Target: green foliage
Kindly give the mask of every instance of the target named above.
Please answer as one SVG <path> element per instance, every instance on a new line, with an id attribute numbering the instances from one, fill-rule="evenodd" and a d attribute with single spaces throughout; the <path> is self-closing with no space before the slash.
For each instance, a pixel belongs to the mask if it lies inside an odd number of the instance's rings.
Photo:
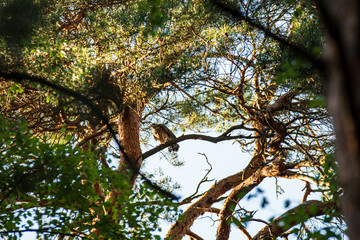
<path id="1" fill-rule="evenodd" d="M 290 49 L 283 49 L 281 52 L 279 70 L 275 81 L 280 84 L 293 88 L 300 88 L 305 92 L 313 93 L 319 95 L 323 95 L 323 82 L 319 67 L 321 66 L 316 66 L 294 52 Z M 319 14 L 310 1 L 305 1 L 298 6 L 298 7 L 294 9 L 293 15 L 294 15 L 291 32 L 289 39 L 292 43 L 306 51 L 307 51 L 316 58 L 322 56 L 322 50 L 324 34 L 324 30 L 320 23 Z"/>
<path id="2" fill-rule="evenodd" d="M 149 20 L 149 25 L 147 28 L 146 27 L 144 33 L 146 37 L 149 33 L 153 36 L 157 33 L 158 29 L 164 26 L 165 23 L 168 18 L 167 14 L 169 1 L 159 0 L 149 0 L 147 1 L 140 1 L 137 3 L 141 12 L 146 16 L 148 16 Z"/>
<path id="3" fill-rule="evenodd" d="M 115 93 L 105 94 L 107 98 L 113 95 L 119 95 L 116 102 L 112 99 L 106 104 L 112 117 L 119 113 L 122 104 L 135 105 L 140 105 L 147 101 L 164 88 L 164 84 L 185 77 L 190 72 L 201 69 L 203 56 L 200 51 L 202 46 L 192 33 L 190 26 L 197 30 L 203 28 L 209 15 L 198 16 L 198 12 L 204 12 L 204 7 L 201 1 L 195 6 L 175 1 L 140 1 L 122 6 L 113 7 L 111 3 L 99 2 L 95 12 L 85 3 L 63 0 L 61 4 L 53 2 L 48 6 L 42 27 L 37 29 L 26 43 L 21 53 L 23 70 L 40 75 L 58 84 L 69 87 L 89 96 L 96 101 L 103 101 L 104 96 L 98 96 L 92 90 L 104 82 L 118 86 Z M 53 99 L 62 99 L 59 107 L 63 108 L 69 101 L 64 97 L 57 95 Z M 84 17 L 73 27 L 67 24 L 80 16 Z M 83 112 L 84 109 L 77 106 L 72 106 L 72 112 Z M 86 14 L 81 15 L 82 11 L 77 9 L 85 9 Z M 107 71 L 107 75 L 101 74 Z M 6 57 L 7 53 L 2 54 Z"/>
<path id="4" fill-rule="evenodd" d="M 129 190 L 126 176 L 108 168 L 103 168 L 101 164 L 97 159 L 96 152 L 84 151 L 74 148 L 70 145 L 55 144 L 49 145 L 32 136 L 25 122 L 12 122 L 6 121 L 2 118 L 0 122 L 0 139 L 2 143 L 0 147 L 0 189 L 2 196 L 0 204 L 0 231 L 2 236 L 10 239 L 17 236 L 21 236 L 21 232 L 32 229 L 46 239 L 58 234 L 69 235 L 74 234 L 73 224 L 76 223 L 76 236 L 87 236 L 92 239 L 104 237 L 108 239 L 117 239 L 121 236 L 130 236 L 134 238 L 150 239 L 153 232 L 159 227 L 157 223 L 160 213 L 176 211 L 175 205 L 145 184 L 140 184 L 135 192 Z M 111 196 L 111 188 L 124 189 L 116 198 L 103 198 L 94 191 L 94 184 L 99 184 L 104 194 Z M 106 209 L 112 209 L 112 213 L 102 214 Z M 98 229 L 98 235 L 91 233 L 91 229 Z"/>
<path id="5" fill-rule="evenodd" d="M 108 111 L 103 113 L 111 117 L 116 116 L 122 109 L 123 104 L 134 106 L 146 102 L 162 89 L 164 84 L 181 78 L 190 72 L 200 68 L 202 55 L 189 49 L 198 47 L 189 27 L 201 28 L 206 19 L 204 15 L 199 17 L 196 12 L 204 7 L 200 4 L 185 9 L 186 4 L 175 1 L 140 1 L 114 7 L 114 1 L 98 1 L 92 5 L 87 2 L 65 1 L 49 1 L 43 9 L 34 2 L 17 0 L 3 6 L 2 11 L 10 12 L 23 6 L 29 6 L 24 12 L 19 11 L 15 15 L 20 27 L 24 27 L 24 35 L 18 35 L 17 31 L 11 32 L 8 27 L 12 20 L 0 26 L 4 39 L 11 38 L 26 39 L 21 48 L 17 49 L 17 57 L 12 56 L 12 50 L 7 48 L 7 41 L 1 40 L 0 59 L 10 58 L 9 63 L 17 63 L 23 71 L 43 77 L 56 84 L 73 89 L 85 95 Z M 133 193 L 127 185 L 127 178 L 117 171 L 104 167 L 100 157 L 94 146 L 90 147 L 92 151 L 85 151 L 74 147 L 77 140 L 92 130 L 89 125 L 98 123 L 82 123 L 83 132 L 68 132 L 67 123 L 62 128 L 58 128 L 59 118 L 66 115 L 70 121 L 79 116 L 85 121 L 92 121 L 91 113 L 87 107 L 74 102 L 71 98 L 42 87 L 37 84 L 28 83 L 24 85 L 5 83 L 2 87 L 8 91 L 8 97 L 3 99 L 2 113 L 6 113 L 6 118 L 26 119 L 33 128 L 29 130 L 26 123 L 17 123 L 8 132 L 9 124 L 3 121 L 4 129 L 1 134 L 9 143 L 0 150 L 6 153 L 1 159 L 1 193 L 5 195 L 1 208 L 2 217 L 10 208 L 12 212 L 1 223 L 1 230 L 10 236 L 18 230 L 30 230 L 33 226 L 42 237 L 49 237 L 57 232 L 95 238 L 117 239 L 122 236 L 133 238 L 150 239 L 152 232 L 158 228 L 157 221 L 162 212 L 169 217 L 176 213 L 174 205 L 145 184 L 139 185 Z M 37 17 L 40 10 L 44 10 L 41 27 L 36 29 Z M 41 124 L 46 129 L 56 125 L 54 132 L 42 132 Z M 93 189 L 97 183 L 102 190 L 105 198 Z M 50 114 L 44 117 L 35 117 L 37 111 Z M 113 196 L 115 189 L 121 189 L 121 194 Z M 31 16 L 27 13 L 34 7 L 38 7 Z M 41 133 L 33 137 L 31 130 L 38 134 L 39 128 Z M 98 229 L 98 236 L 90 230 Z M 186 11 L 189 17 L 182 15 Z M 29 5 L 19 5 L 22 2 Z M 72 224 L 76 225 L 75 232 Z"/>
<path id="6" fill-rule="evenodd" d="M 312 232 L 308 232 L 306 238 L 303 238 L 307 240 L 313 239 L 322 240 L 333 239 L 337 239 L 339 240 L 344 239 L 333 229 L 329 227 L 326 227 L 320 231 Z"/>
<path id="7" fill-rule="evenodd" d="M 9 1 L 2 1 L 0 5 L 0 35 L 4 36 L 10 45 L 14 43 L 18 43 L 27 38 L 33 33 L 37 26 L 40 20 L 40 14 L 41 10 L 40 5 L 38 1 L 28 0 L 11 0 Z"/>
<path id="8" fill-rule="evenodd" d="M 324 161 L 323 168 L 324 173 L 323 174 L 323 183 L 324 187 L 328 187 L 328 191 L 324 198 L 331 199 L 339 203 L 340 203 L 340 195 L 341 191 L 337 180 L 338 168 L 333 154 L 327 154 L 323 160 Z"/>
<path id="9" fill-rule="evenodd" d="M 288 128 L 281 150 L 286 156 L 286 164 L 309 159 L 309 155 L 322 160 L 324 165 L 316 171 L 292 170 L 314 177 L 325 184 L 318 191 L 324 192 L 324 200 L 338 200 L 339 188 L 336 184 L 336 167 L 332 158 L 327 153 L 332 147 L 326 113 L 322 112 L 324 99 L 319 97 L 322 84 L 317 67 L 280 46 L 261 31 L 243 21 L 236 21 L 209 5 L 207 1 L 143 0 L 121 4 L 117 1 L 46 1 L 47 5 L 27 0 L 14 0 L 0 6 L 0 69 L 15 70 L 41 76 L 56 84 L 72 89 L 86 96 L 110 118 L 115 131 L 118 117 L 126 105 L 135 110 L 142 118 L 141 134 L 148 130 L 148 122 L 168 122 L 173 124 L 173 128 L 224 131 L 235 125 L 243 124 L 249 127 L 263 128 L 263 152 L 279 134 L 268 121 Z M 128 186 L 128 176 L 113 168 L 109 158 L 97 149 L 110 150 L 111 138 L 105 131 L 105 124 L 94 117 L 88 108 L 68 96 L 32 83 L 24 84 L 1 82 L 1 112 L 7 116 L 0 120 L 0 190 L 0 232 L 7 238 L 18 238 L 22 231 L 36 231 L 40 237 L 49 239 L 59 233 L 77 238 L 104 239 L 161 239 L 153 232 L 160 229 L 159 218 L 184 221 L 174 203 L 165 198 L 147 184 L 139 181 L 133 189 Z M 307 1 L 300 5 L 295 1 L 263 1 L 237 2 L 237 6 L 256 22 L 262 23 L 277 34 L 289 36 L 291 42 L 311 51 L 317 57 L 321 55 L 322 35 L 317 13 Z M 266 106 L 276 101 L 285 89 L 296 89 L 303 93 L 277 113 L 266 112 Z M 230 209 L 235 215 L 227 220 L 242 228 L 253 220 L 255 212 L 241 209 L 235 201 Z M 282 224 L 288 228 L 294 222 L 303 224 L 316 209 L 311 207 L 307 213 L 303 208 L 284 218 Z M 259 197 L 262 210 L 269 207 L 270 201 L 258 187 L 256 193 L 240 192 L 238 199 Z M 306 237 L 324 239 L 339 233 L 322 226 L 319 231 L 309 232 Z M 236 139 L 242 146 L 241 150 L 254 150 L 254 139 Z M 93 133 L 96 144 L 75 147 Z M 337 215 L 329 211 L 322 223 L 330 225 Z M 250 138 L 255 132 L 251 129 L 241 129 L 228 135 L 247 133 Z M 171 190 L 177 187 L 169 184 L 169 177 L 159 184 Z M 10 46 L 9 41 L 22 42 L 21 48 Z M 288 22 L 293 24 L 287 28 L 279 25 Z M 302 229 L 293 229 L 300 237 Z M 9 28 L 14 24 L 23 30 Z M 290 201 L 285 201 L 285 207 L 290 207 Z M 114 154 L 116 162 L 121 160 Z M 173 165 L 181 163 L 175 159 Z M 70 125 L 78 119 L 78 124 Z"/>

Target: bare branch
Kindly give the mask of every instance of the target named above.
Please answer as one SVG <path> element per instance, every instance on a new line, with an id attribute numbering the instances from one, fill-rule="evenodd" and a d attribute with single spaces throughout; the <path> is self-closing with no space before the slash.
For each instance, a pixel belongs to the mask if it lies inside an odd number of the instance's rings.
<path id="1" fill-rule="evenodd" d="M 190 201 L 198 196 L 201 196 L 202 194 L 201 195 L 197 195 L 197 194 L 202 183 L 207 182 L 209 182 L 213 180 L 208 180 L 207 176 L 209 175 L 212 170 L 212 166 L 209 162 L 207 156 L 203 153 L 197 153 L 204 156 L 207 163 L 210 167 L 210 168 L 206 170 L 207 172 L 203 178 L 202 178 L 197 187 L 194 193 L 185 199 L 181 201 L 181 204 L 192 202 Z"/>
<path id="2" fill-rule="evenodd" d="M 327 184 L 322 181 L 317 180 L 314 178 L 304 174 L 302 174 L 295 172 L 287 170 L 280 176 L 279 177 L 291 179 L 297 179 L 302 181 L 307 182 L 313 183 L 318 185 L 319 184 Z"/>
<path id="3" fill-rule="evenodd" d="M 242 134 L 231 136 L 229 135 L 232 131 L 242 129 L 255 131 L 259 131 L 257 130 L 258 129 L 245 127 L 244 125 L 238 125 L 232 127 L 222 134 L 216 137 L 207 136 L 207 135 L 196 134 L 192 134 L 184 135 L 169 141 L 154 148 L 144 153 L 141 157 L 143 160 L 170 146 L 176 143 L 187 140 L 201 140 L 216 143 L 223 141 L 238 139 L 251 139 L 260 138 L 256 136 L 246 135 L 242 135 Z"/>
<path id="4" fill-rule="evenodd" d="M 211 207 L 207 210 L 207 212 L 214 213 L 218 215 L 219 215 L 221 210 L 217 208 Z"/>
<path id="5" fill-rule="evenodd" d="M 186 235 L 188 235 L 189 236 L 191 240 L 204 240 L 204 239 L 196 234 L 189 230 Z"/>
<path id="6" fill-rule="evenodd" d="M 307 197 L 310 195 L 311 191 L 312 191 L 310 182 L 306 182 L 306 190 L 302 200 L 302 202 L 303 204 L 306 200 L 307 202 Z"/>
<path id="7" fill-rule="evenodd" d="M 241 225 L 237 225 L 238 229 L 250 240 L 252 238 L 250 234 L 246 229 L 245 226 L 244 226 L 240 224 Z"/>
<path id="8" fill-rule="evenodd" d="M 320 162 L 318 161 L 313 161 L 311 160 L 309 161 L 293 162 L 289 163 L 285 163 L 285 168 L 288 169 L 298 169 L 302 167 L 316 167 L 320 166 Z"/>

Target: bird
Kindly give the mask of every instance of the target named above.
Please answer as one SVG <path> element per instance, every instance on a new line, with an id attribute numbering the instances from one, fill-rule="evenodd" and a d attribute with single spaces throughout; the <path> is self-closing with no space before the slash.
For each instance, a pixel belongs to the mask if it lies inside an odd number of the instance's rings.
<path id="1" fill-rule="evenodd" d="M 176 137 L 172 131 L 164 125 L 162 124 L 153 124 L 151 125 L 152 129 L 152 132 L 155 140 L 160 142 L 162 144 L 168 141 L 176 138 Z M 179 145 L 175 143 L 175 144 L 172 145 L 168 147 L 169 152 L 177 152 L 179 149 Z"/>

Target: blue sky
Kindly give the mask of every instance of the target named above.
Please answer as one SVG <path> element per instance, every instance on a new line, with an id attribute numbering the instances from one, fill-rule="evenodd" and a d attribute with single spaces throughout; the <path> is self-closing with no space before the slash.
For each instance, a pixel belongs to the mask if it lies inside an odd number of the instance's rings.
<path id="1" fill-rule="evenodd" d="M 206 169 L 209 169 L 204 156 L 198 153 L 205 153 L 213 169 L 207 178 L 219 180 L 240 171 L 246 167 L 251 158 L 249 154 L 243 153 L 239 144 L 228 141 L 215 144 L 208 142 L 197 140 L 189 140 L 179 143 L 180 147 L 178 154 L 179 161 L 184 161 L 184 165 L 180 167 L 173 166 L 159 153 L 146 160 L 145 166 L 145 170 L 150 173 L 155 172 L 157 168 L 161 167 L 163 172 L 181 185 L 181 189 L 175 192 L 182 199 L 194 193 L 199 182 L 206 173 Z M 264 192 L 249 200 L 245 199 L 240 202 L 240 205 L 248 210 L 259 210 L 254 217 L 267 220 L 271 217 L 275 217 L 281 214 L 288 209 L 295 206 L 301 202 L 304 192 L 305 183 L 299 180 L 277 179 L 277 184 L 283 191 L 282 195 L 276 193 L 276 178 L 270 178 L 263 181 L 259 186 Z M 216 214 L 206 214 L 197 219 L 191 230 L 205 239 L 215 239 L 217 229 Z M 254 222 L 249 225 L 248 231 L 253 235 L 265 225 L 262 223 Z M 244 235 L 234 226 L 230 235 L 230 239 L 246 239 Z M 202 184 L 199 193 L 203 192 L 210 188 L 214 182 L 211 182 Z M 261 202 L 264 196 L 270 202 L 265 208 L 261 208 Z M 164 235 L 172 225 L 164 222 L 162 225 Z M 284 204 L 287 199 L 291 201 L 289 206 L 285 209 Z M 172 157 L 165 148 L 163 152 L 166 156 Z M 318 198 L 311 193 L 308 200 Z M 213 207 L 221 208 L 221 204 L 218 204 Z M 186 209 L 190 205 L 185 205 L 182 209 Z M 250 194 L 256 193 L 256 188 Z"/>
<path id="2" fill-rule="evenodd" d="M 177 167 L 170 164 L 166 158 L 171 158 L 172 156 L 166 148 L 160 153 L 158 153 L 145 160 L 143 171 L 150 173 L 156 173 L 160 167 L 164 174 L 171 177 L 173 181 L 179 183 L 181 188 L 174 193 L 183 199 L 194 193 L 199 182 L 204 176 L 209 168 L 204 156 L 201 154 L 206 154 L 209 162 L 212 166 L 212 170 L 208 176 L 209 179 L 219 180 L 240 171 L 246 167 L 252 157 L 247 153 L 243 153 L 240 145 L 231 141 L 220 142 L 216 144 L 199 140 L 187 140 L 179 143 L 180 147 L 178 154 L 178 160 L 184 162 L 183 166 Z M 283 190 L 283 194 L 276 194 L 276 178 L 270 178 L 263 181 L 258 187 L 264 192 L 249 200 L 246 198 L 240 202 L 240 205 L 248 210 L 257 211 L 255 217 L 260 219 L 267 220 L 271 217 L 275 217 L 283 213 L 285 210 L 295 206 L 301 202 L 304 192 L 305 183 L 299 180 L 278 179 L 277 184 Z M 205 239 L 215 239 L 217 228 L 217 218 L 216 214 L 204 214 L 194 224 L 191 229 L 192 231 Z M 263 223 L 254 222 L 249 224 L 248 232 L 253 235 L 263 227 Z M 234 225 L 230 235 L 230 239 L 246 239 L 244 235 Z M 165 222 L 160 223 L 163 230 L 161 234 L 164 237 L 172 224 Z M 209 189 L 215 181 L 201 184 L 199 194 Z M 25 233 L 21 239 L 26 240 L 36 240 L 36 233 Z M 270 202 L 265 208 L 261 208 L 261 202 L 264 196 Z M 155 146 L 159 144 L 151 138 L 148 146 Z M 288 208 L 284 208 L 284 201 L 291 200 Z M 221 203 L 217 203 L 213 206 L 221 209 Z M 313 199 L 317 197 L 310 194 L 309 199 Z M 183 205 L 182 209 L 186 209 L 189 205 Z M 256 188 L 250 194 L 257 193 Z M 221 133 L 212 133 L 213 136 Z M 147 150 L 143 149 L 144 153 Z"/>

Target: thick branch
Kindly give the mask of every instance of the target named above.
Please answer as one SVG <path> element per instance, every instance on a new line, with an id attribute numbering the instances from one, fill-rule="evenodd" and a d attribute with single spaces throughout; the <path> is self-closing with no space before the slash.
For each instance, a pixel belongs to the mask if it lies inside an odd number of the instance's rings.
<path id="1" fill-rule="evenodd" d="M 179 219 L 183 219 L 181 221 L 179 220 L 172 226 L 168 233 L 167 238 L 175 240 L 180 240 L 186 233 L 190 228 L 194 222 L 198 217 L 209 209 L 213 203 L 217 201 L 218 198 L 226 192 L 242 183 L 242 182 L 246 182 L 243 186 L 250 186 L 253 181 L 255 182 L 262 178 L 259 176 L 272 176 L 279 171 L 278 167 L 279 168 L 283 169 L 283 166 L 273 164 L 269 166 L 263 167 L 250 165 L 244 170 L 240 172 L 228 177 L 221 180 L 215 184 L 196 202 L 189 207 L 182 215 Z M 257 154 L 253 159 L 259 157 Z M 256 175 L 255 172 L 260 172 Z"/>
<path id="2" fill-rule="evenodd" d="M 179 142 L 186 140 L 201 140 L 216 143 L 223 141 L 238 139 L 252 139 L 257 138 L 259 137 L 248 135 L 242 135 L 240 134 L 232 136 L 228 135 L 233 131 L 235 130 L 244 129 L 254 131 L 258 131 L 257 129 L 251 128 L 246 127 L 242 125 L 238 125 L 232 127 L 222 134 L 216 137 L 198 134 L 192 134 L 184 135 L 166 142 L 166 143 L 160 145 L 142 154 L 142 158 L 143 160 L 172 145 Z"/>
<path id="3" fill-rule="evenodd" d="M 224 203 L 220 213 L 218 229 L 217 234 L 217 240 L 226 240 L 229 238 L 230 230 L 230 224 L 228 221 L 236 207 L 237 203 L 248 193 L 255 187 L 259 185 L 264 178 L 269 177 L 275 177 L 281 175 L 283 170 L 283 165 L 272 164 L 262 168 L 260 168 L 256 171 L 248 178 L 236 187 L 233 190 L 227 198 Z"/>
<path id="4" fill-rule="evenodd" d="M 281 110 L 282 110 L 287 107 L 291 103 L 292 99 L 295 95 L 295 93 L 294 91 L 290 91 L 286 93 L 285 93 L 278 97 L 278 98 L 274 103 L 270 104 L 266 107 L 266 110 L 271 114 L 273 114 Z"/>
<path id="5" fill-rule="evenodd" d="M 179 219 L 183 220 L 177 220 L 175 224 L 171 228 L 168 233 L 167 238 L 175 240 L 180 240 L 190 229 L 195 220 L 202 214 L 208 210 L 211 206 L 218 198 L 220 196 L 240 183 L 244 178 L 245 170 L 228 177 L 221 180 L 215 184 L 196 202 L 189 207 L 182 215 Z"/>

